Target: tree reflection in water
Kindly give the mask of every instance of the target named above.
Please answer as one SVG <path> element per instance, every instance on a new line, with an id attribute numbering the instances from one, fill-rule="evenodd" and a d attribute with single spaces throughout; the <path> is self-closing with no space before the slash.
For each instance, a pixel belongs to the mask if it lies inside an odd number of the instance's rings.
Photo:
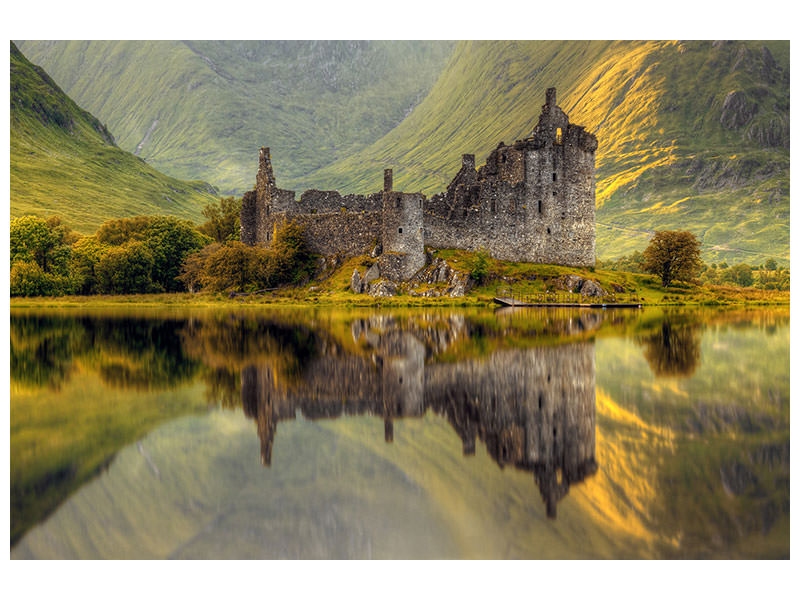
<path id="1" fill-rule="evenodd" d="M 659 330 L 649 335 L 640 338 L 640 343 L 645 346 L 644 355 L 654 374 L 659 377 L 670 376 L 690 376 L 694 373 L 700 362 L 700 328 L 698 323 L 674 323 L 667 319 L 662 322 Z"/>

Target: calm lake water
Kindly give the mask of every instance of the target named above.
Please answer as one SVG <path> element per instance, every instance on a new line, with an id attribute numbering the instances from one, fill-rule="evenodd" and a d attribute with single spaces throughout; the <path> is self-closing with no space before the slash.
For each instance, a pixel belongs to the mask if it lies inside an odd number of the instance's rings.
<path id="1" fill-rule="evenodd" d="M 560 309 L 486 310 L 109 310 L 11 310 L 11 557 L 20 558 L 789 558 L 789 309 L 785 309 L 589 311 Z"/>

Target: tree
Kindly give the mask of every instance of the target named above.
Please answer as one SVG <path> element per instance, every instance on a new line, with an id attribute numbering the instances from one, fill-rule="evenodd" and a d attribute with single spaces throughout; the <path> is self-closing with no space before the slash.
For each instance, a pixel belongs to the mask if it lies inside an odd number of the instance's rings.
<path id="1" fill-rule="evenodd" d="M 10 229 L 10 258 L 11 264 L 18 261 L 34 261 L 45 274 L 66 275 L 70 253 L 70 243 L 73 237 L 68 228 L 62 224 L 58 217 L 52 217 L 46 220 L 36 216 L 25 216 L 11 220 Z"/>
<path id="2" fill-rule="evenodd" d="M 85 294 L 93 294 L 98 292 L 97 266 L 110 247 L 98 241 L 96 236 L 86 236 L 75 242 L 72 247 L 71 271 L 76 293 Z"/>
<path id="3" fill-rule="evenodd" d="M 702 266 L 700 258 L 700 242 L 693 233 L 686 231 L 657 231 L 643 254 L 643 267 L 646 272 L 658 275 L 661 279 L 663 288 L 667 286 L 674 280 L 691 280 L 696 277 Z"/>
<path id="4" fill-rule="evenodd" d="M 112 247 L 108 250 L 96 266 L 96 271 L 100 292 L 116 294 L 137 293 L 148 293 L 158 291 L 162 291 L 152 280 L 151 274 L 153 270 L 154 260 L 152 253 L 144 242 L 131 242 L 123 246 Z"/>
<path id="5" fill-rule="evenodd" d="M 232 197 L 221 197 L 218 204 L 212 203 L 205 206 L 201 213 L 208 220 L 197 230 L 219 243 L 240 240 L 240 215 L 242 204 L 241 198 L 237 199 Z"/>
<path id="6" fill-rule="evenodd" d="M 207 245 L 211 240 L 197 231 L 191 222 L 173 217 L 162 216 L 150 217 L 150 223 L 144 231 L 144 243 L 152 255 L 154 263 L 151 277 L 156 286 L 168 292 L 180 291 L 185 289 L 182 283 L 176 279 L 180 273 L 181 267 L 186 257 L 190 254 Z"/>
<path id="7" fill-rule="evenodd" d="M 776 261 L 772 258 L 771 258 L 766 261 L 764 265 L 765 269 L 770 271 L 774 271 L 778 268 L 777 267 Z"/>
<path id="8" fill-rule="evenodd" d="M 151 222 L 152 217 L 144 216 L 136 216 L 138 217 L 112 219 L 103 223 L 96 234 L 97 240 L 102 243 L 110 245 L 122 245 L 130 241 L 143 240 L 145 237 L 145 233 Z"/>
<path id="9" fill-rule="evenodd" d="M 750 265 L 744 264 L 739 264 L 733 266 L 726 270 L 723 276 L 724 280 L 741 287 L 748 287 L 752 285 L 754 281 Z"/>

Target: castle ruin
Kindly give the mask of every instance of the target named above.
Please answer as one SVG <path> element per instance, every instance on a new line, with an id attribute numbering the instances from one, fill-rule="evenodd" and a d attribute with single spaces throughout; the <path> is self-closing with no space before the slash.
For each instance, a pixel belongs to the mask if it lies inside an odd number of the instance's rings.
<path id="1" fill-rule="evenodd" d="M 488 156 L 484 165 L 476 170 L 474 154 L 463 154 L 461 168 L 445 191 L 428 198 L 421 193 L 406 193 L 393 190 L 392 169 L 385 169 L 383 191 L 367 195 L 342 195 L 336 191 L 306 190 L 297 201 L 294 191 L 279 189 L 273 174 L 269 148 L 261 148 L 256 188 L 244 194 L 241 215 L 241 240 L 248 245 L 269 244 L 278 223 L 289 218 L 305 227 L 310 250 L 322 255 L 347 257 L 379 252 L 380 276 L 396 281 L 408 279 L 426 264 L 425 246 L 471 250 L 486 249 L 492 257 L 503 260 L 587 267 L 595 264 L 595 203 L 594 156 L 598 139 L 581 127 L 569 123 L 568 116 L 556 104 L 556 88 L 548 88 L 538 123 L 530 136 L 507 147 L 502 141 Z"/>

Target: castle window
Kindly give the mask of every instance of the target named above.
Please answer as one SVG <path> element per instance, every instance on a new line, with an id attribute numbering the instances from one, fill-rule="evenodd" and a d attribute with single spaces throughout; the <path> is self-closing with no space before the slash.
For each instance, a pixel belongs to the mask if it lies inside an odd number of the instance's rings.
<path id="1" fill-rule="evenodd" d="M 401 207 L 401 198 L 399 197 L 397 197 L 396 202 L 396 207 L 399 208 Z"/>
<path id="2" fill-rule="evenodd" d="M 561 128 L 557 128 L 556 133 L 556 144 L 561 144 L 562 142 L 562 130 Z"/>
<path id="3" fill-rule="evenodd" d="M 557 180 L 557 174 L 554 172 L 553 171 L 552 178 L 553 182 L 556 182 Z"/>
<path id="4" fill-rule="evenodd" d="M 547 230 L 547 234 L 550 234 L 551 232 L 550 228 L 548 226 Z"/>
<path id="5" fill-rule="evenodd" d="M 565 212 L 562 212 L 561 214 L 561 218 L 564 219 L 565 217 Z"/>
<path id="6" fill-rule="evenodd" d="M 542 212 L 542 202 L 540 199 L 538 202 L 538 211 L 540 215 Z"/>
<path id="7" fill-rule="evenodd" d="M 554 188 L 553 192 L 553 196 L 556 196 L 557 192 Z"/>
<path id="8" fill-rule="evenodd" d="M 506 157 L 505 155 L 501 155 L 500 160 L 501 163 L 505 163 L 506 161 Z"/>
<path id="9" fill-rule="evenodd" d="M 493 198 L 491 201 L 491 211 L 492 213 L 496 212 L 496 200 Z"/>
<path id="10" fill-rule="evenodd" d="M 402 227 L 398 229 L 398 233 L 402 234 L 403 232 L 403 231 Z"/>

